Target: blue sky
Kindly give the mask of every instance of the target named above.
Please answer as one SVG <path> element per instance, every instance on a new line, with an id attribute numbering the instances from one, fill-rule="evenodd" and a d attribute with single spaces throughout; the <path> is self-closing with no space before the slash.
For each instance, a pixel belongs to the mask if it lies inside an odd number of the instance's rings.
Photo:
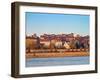
<path id="1" fill-rule="evenodd" d="M 28 35 L 36 33 L 38 35 L 40 35 L 44 33 L 53 34 L 58 34 L 65 33 L 65 34 L 69 33 L 73 33 L 83 35 L 89 35 L 89 15 L 81 15 L 77 14 L 79 15 L 73 14 L 56 14 L 42 13 L 26 12 L 25 16 L 26 20 L 25 18 L 26 22 L 26 34 Z"/>

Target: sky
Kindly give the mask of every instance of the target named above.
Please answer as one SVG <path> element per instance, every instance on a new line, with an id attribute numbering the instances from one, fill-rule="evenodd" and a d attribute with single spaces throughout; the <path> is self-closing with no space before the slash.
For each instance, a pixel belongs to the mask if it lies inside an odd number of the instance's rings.
<path id="1" fill-rule="evenodd" d="M 91 16 L 87 15 L 71 14 L 61 14 L 41 13 L 30 12 L 26 12 L 25 14 L 25 18 L 26 22 L 25 21 L 26 31 L 26 35 L 31 35 L 35 33 L 39 36 L 45 33 L 48 34 L 66 34 L 73 33 L 81 35 L 89 35 L 89 19 L 90 21 L 89 17 Z"/>

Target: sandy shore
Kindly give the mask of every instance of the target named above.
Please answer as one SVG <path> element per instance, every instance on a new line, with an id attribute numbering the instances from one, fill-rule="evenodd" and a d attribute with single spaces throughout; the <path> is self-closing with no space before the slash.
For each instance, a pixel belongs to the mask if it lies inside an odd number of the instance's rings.
<path id="1" fill-rule="evenodd" d="M 73 56 L 71 57 L 80 56 L 89 56 L 89 52 L 80 51 L 78 52 L 61 52 L 57 53 L 59 52 L 46 53 L 26 53 L 26 58 L 41 58 L 54 57 L 69 57 Z"/>

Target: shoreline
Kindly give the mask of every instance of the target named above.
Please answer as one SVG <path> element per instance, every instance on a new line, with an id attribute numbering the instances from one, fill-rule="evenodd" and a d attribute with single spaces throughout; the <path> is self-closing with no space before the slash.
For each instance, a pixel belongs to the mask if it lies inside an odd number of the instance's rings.
<path id="1" fill-rule="evenodd" d="M 29 52 L 31 53 L 26 53 L 26 59 L 29 58 L 44 58 L 57 57 L 74 57 L 78 56 L 76 57 L 81 56 L 79 57 L 84 56 L 89 56 L 89 52 L 81 51 L 77 52 L 58 52 L 44 53 L 35 53 Z"/>

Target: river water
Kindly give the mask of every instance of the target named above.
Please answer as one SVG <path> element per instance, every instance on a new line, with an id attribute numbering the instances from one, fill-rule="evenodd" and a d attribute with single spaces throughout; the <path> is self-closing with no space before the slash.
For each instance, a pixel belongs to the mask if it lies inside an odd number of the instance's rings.
<path id="1" fill-rule="evenodd" d="M 71 65 L 82 65 L 89 64 L 90 61 L 88 60 L 90 60 L 89 57 L 90 56 L 83 56 L 85 57 L 81 56 L 83 57 L 61 57 L 57 58 L 59 57 L 53 58 L 32 58 L 26 59 L 26 67 L 36 67 L 49 66 L 58 66 Z"/>

